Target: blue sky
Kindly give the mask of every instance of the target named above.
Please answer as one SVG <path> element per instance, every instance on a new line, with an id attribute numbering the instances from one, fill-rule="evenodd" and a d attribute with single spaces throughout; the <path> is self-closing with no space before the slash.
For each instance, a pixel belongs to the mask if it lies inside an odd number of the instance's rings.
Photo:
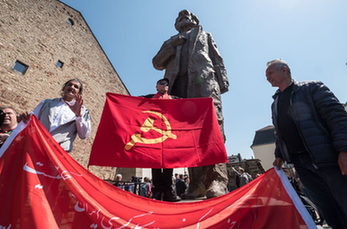
<path id="1" fill-rule="evenodd" d="M 179 11 L 187 9 L 194 13 L 198 18 L 205 31 L 211 32 L 225 63 L 230 83 L 229 92 L 222 95 L 223 109 L 227 139 L 226 146 L 228 155 L 240 153 L 243 158 L 249 159 L 254 155 L 250 147 L 254 137 L 255 131 L 271 124 L 271 116 L 270 107 L 275 89 L 265 80 L 265 70 L 267 61 L 278 58 L 285 59 L 291 68 L 293 78 L 299 81 L 308 80 L 319 80 L 324 82 L 334 93 L 342 103 L 347 102 L 347 64 L 347 34 L 346 30 L 347 16 L 347 0 L 225 0 L 208 1 L 204 0 L 177 0 L 173 1 L 153 0 L 61 0 L 66 4 L 81 12 L 90 27 L 127 88 L 132 95 L 136 96 L 155 92 L 155 84 L 158 79 L 163 77 L 164 73 L 153 68 L 152 59 L 156 54 L 165 40 L 177 33 L 174 27 L 174 22 Z"/>

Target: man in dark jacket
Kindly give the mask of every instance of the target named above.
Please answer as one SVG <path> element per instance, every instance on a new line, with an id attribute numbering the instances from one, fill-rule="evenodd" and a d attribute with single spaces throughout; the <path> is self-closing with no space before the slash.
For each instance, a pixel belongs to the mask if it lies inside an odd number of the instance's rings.
<path id="1" fill-rule="evenodd" d="M 287 63 L 283 60 L 277 59 L 267 63 L 266 75 L 267 79 L 273 87 L 279 87 L 277 91 L 273 97 L 274 101 L 272 105 L 272 117 L 275 128 L 276 142 L 275 156 L 276 158 L 273 164 L 278 170 L 282 166 L 283 162 L 292 163 L 297 171 L 301 181 L 307 190 L 310 197 L 322 213 L 328 224 L 334 228 L 347 228 L 347 114 L 343 106 L 334 95 L 322 82 L 316 81 L 297 82 L 292 79 L 290 69 Z"/>
<path id="2" fill-rule="evenodd" d="M 176 192 L 178 196 L 179 196 L 184 193 L 185 193 L 185 192 L 187 188 L 187 186 L 185 182 L 184 183 L 184 178 L 183 174 L 180 174 L 179 177 L 179 179 L 177 179 L 176 184 Z"/>
<path id="3" fill-rule="evenodd" d="M 175 183 L 173 179 L 173 169 L 164 168 L 162 169 L 156 169 L 152 168 L 152 179 L 153 185 L 152 194 L 152 198 L 157 200 L 172 201 L 170 202 L 181 201 L 180 197 L 177 196 L 175 188 Z M 178 98 L 168 94 L 169 85 L 169 81 L 166 77 L 162 79 L 158 80 L 156 85 L 157 93 L 155 94 L 150 94 L 142 97 L 150 98 L 161 99 L 171 99 Z"/>

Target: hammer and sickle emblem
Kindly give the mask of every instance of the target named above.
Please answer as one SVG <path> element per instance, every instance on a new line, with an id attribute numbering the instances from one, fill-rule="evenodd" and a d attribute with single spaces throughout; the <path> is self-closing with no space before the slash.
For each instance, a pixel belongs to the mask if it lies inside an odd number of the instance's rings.
<path id="1" fill-rule="evenodd" d="M 166 131 L 153 126 L 154 121 L 155 120 L 151 118 L 147 118 L 140 128 L 140 130 L 144 132 L 148 132 L 149 130 L 153 130 L 161 134 L 163 136 L 161 137 L 152 139 L 148 139 L 141 137 L 141 134 L 137 133 L 136 133 L 131 136 L 131 140 L 125 146 L 125 150 L 130 150 L 136 143 L 149 144 L 154 144 L 162 142 L 169 138 L 176 139 L 177 137 L 175 134 L 171 133 L 171 126 L 169 122 L 166 117 L 162 114 L 158 112 L 152 111 L 142 111 L 142 113 L 151 113 L 156 115 L 162 119 L 166 126 Z"/>

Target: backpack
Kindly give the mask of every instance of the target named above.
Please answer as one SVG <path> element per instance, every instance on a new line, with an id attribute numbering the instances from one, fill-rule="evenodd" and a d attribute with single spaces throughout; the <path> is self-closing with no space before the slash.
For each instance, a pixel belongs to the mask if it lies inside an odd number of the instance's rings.
<path id="1" fill-rule="evenodd" d="M 253 180 L 252 176 L 248 173 L 245 172 L 245 173 L 247 176 L 249 181 L 252 181 Z"/>
<path id="2" fill-rule="evenodd" d="M 141 183 L 140 190 L 140 196 L 147 197 L 147 183 L 143 183 L 142 185 Z"/>

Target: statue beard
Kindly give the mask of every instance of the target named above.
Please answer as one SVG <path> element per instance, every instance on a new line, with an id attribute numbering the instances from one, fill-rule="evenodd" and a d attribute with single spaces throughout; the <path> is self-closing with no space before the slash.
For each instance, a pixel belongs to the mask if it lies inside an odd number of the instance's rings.
<path id="1" fill-rule="evenodd" d="M 180 33 L 185 32 L 186 32 L 197 26 L 196 22 L 191 20 L 187 21 L 188 20 L 184 20 L 180 22 L 179 21 L 176 25 L 176 28 Z"/>

